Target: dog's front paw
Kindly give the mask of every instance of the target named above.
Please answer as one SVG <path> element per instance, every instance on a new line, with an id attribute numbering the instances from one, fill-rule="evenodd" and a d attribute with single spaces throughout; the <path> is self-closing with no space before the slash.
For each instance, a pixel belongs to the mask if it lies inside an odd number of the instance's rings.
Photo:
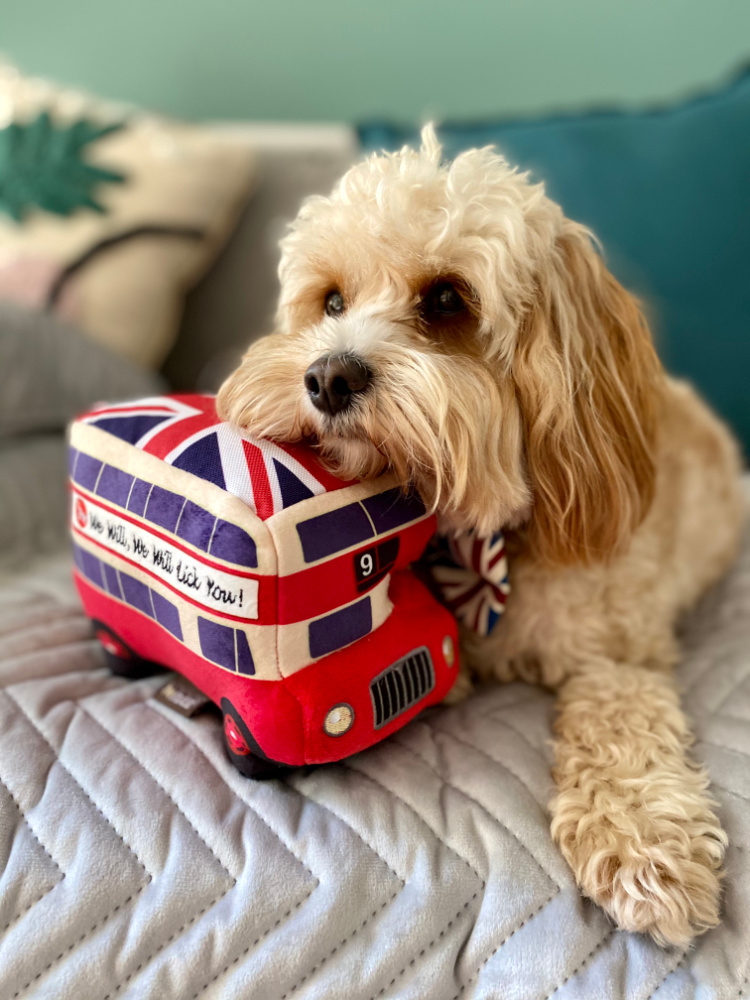
<path id="1" fill-rule="evenodd" d="M 453 686 L 442 700 L 442 704 L 447 706 L 459 704 L 465 700 L 473 694 L 475 689 L 471 677 L 467 671 L 462 667 L 459 672 L 455 682 Z"/>
<path id="2" fill-rule="evenodd" d="M 687 945 L 694 937 L 719 923 L 721 867 L 727 839 L 704 796 L 677 788 L 659 796 L 616 795 L 603 784 L 593 796 L 584 799 L 580 788 L 561 793 L 554 804 L 553 833 L 583 892 L 610 914 L 620 929 L 650 934 L 659 945 Z"/>

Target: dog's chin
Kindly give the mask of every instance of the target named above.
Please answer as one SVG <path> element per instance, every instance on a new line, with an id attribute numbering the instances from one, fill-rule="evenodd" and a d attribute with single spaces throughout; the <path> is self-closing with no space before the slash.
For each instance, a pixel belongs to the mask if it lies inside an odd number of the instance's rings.
<path id="1" fill-rule="evenodd" d="M 428 455 L 417 454 L 406 436 L 390 435 L 386 445 L 381 434 L 376 444 L 364 429 L 347 420 L 339 422 L 326 420 L 327 429 L 317 428 L 306 437 L 315 446 L 324 465 L 333 474 L 344 480 L 368 480 L 385 473 L 394 475 L 399 486 L 405 491 L 416 488 L 430 511 L 439 515 L 442 530 L 449 531 L 479 530 L 480 534 L 490 534 L 502 525 L 497 519 L 497 509 L 504 510 L 503 525 L 514 528 L 528 517 L 529 506 L 525 492 L 520 500 L 515 496 L 507 503 L 496 493 L 489 499 L 482 496 L 479 484 L 473 494 L 464 497 L 460 505 L 449 502 L 456 486 L 450 471 L 443 466 L 437 474 L 428 461 Z"/>
<path id="2" fill-rule="evenodd" d="M 347 480 L 356 479 L 371 479 L 385 472 L 391 463 L 387 454 L 377 448 L 375 444 L 365 436 L 331 430 L 327 432 L 317 431 L 307 438 L 316 445 L 320 457 L 326 468 L 339 478 Z"/>
<path id="3" fill-rule="evenodd" d="M 253 395 L 229 408 L 229 392 L 222 397 L 222 409 L 244 435 L 286 442 L 304 441 L 316 450 L 324 466 L 334 475 L 344 480 L 368 480 L 387 472 L 394 475 L 402 489 L 416 488 L 430 510 L 440 514 L 442 523 L 454 530 L 476 529 L 481 534 L 489 534 L 504 526 L 517 526 L 528 517 L 530 497 L 520 472 L 507 472 L 487 454 L 471 448 L 483 439 L 481 435 L 466 431 L 458 441 L 432 432 L 429 421 L 399 422 L 385 419 L 373 405 L 330 418 L 317 413 L 305 399 L 287 397 L 283 405 L 279 395 L 275 395 L 275 406 L 260 406 Z"/>
<path id="4" fill-rule="evenodd" d="M 328 425 L 324 430 L 318 427 L 308 435 L 303 435 L 316 449 L 323 464 L 331 473 L 344 480 L 370 480 L 386 473 L 393 476 L 405 492 L 415 487 L 430 508 L 436 509 L 439 503 L 439 490 L 436 486 L 436 476 L 417 458 L 402 438 L 395 442 L 393 434 L 387 436 L 381 432 L 373 439 L 372 433 L 351 421 L 344 420 L 340 422 L 335 418 L 324 422 Z M 443 490 L 448 485 L 443 481 Z M 397 444 L 406 445 L 400 449 Z"/>

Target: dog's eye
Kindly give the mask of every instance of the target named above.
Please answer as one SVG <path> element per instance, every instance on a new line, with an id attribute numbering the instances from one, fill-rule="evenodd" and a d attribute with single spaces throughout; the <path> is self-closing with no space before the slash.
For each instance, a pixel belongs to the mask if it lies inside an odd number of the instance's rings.
<path id="1" fill-rule="evenodd" d="M 460 313 L 466 308 L 464 300 L 456 288 L 450 282 L 441 282 L 430 289 L 423 301 L 424 311 L 428 317 L 433 316 L 439 318 L 452 317 Z"/>
<path id="2" fill-rule="evenodd" d="M 345 310 L 345 301 L 343 296 L 339 291 L 334 289 L 327 294 L 325 301 L 325 311 L 327 315 L 333 317 L 340 316 Z"/>

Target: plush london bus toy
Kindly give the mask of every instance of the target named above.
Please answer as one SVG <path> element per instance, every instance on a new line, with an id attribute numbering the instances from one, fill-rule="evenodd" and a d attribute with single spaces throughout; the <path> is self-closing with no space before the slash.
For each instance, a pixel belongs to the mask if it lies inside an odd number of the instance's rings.
<path id="1" fill-rule="evenodd" d="M 440 701 L 450 689 L 458 671 L 456 620 L 409 568 L 424 553 L 436 523 L 416 493 L 404 494 L 389 475 L 369 482 L 342 482 L 328 473 L 308 447 L 246 439 L 216 416 L 214 397 L 191 395 L 152 398 L 131 403 L 100 407 L 78 419 L 70 430 L 71 515 L 78 590 L 112 667 L 118 673 L 141 677 L 158 665 L 178 671 L 221 708 L 229 758 L 244 775 L 265 778 L 281 767 L 336 761 L 370 746 L 406 724 L 424 707 Z"/>

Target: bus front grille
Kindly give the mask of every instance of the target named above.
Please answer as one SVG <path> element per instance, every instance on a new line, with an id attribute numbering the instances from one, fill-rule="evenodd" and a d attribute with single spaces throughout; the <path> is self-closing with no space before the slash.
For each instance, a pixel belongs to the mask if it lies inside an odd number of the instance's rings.
<path id="1" fill-rule="evenodd" d="M 377 731 L 426 696 L 435 687 L 435 674 L 429 650 L 424 646 L 414 650 L 379 674 L 369 685 L 373 704 L 374 727 Z"/>

